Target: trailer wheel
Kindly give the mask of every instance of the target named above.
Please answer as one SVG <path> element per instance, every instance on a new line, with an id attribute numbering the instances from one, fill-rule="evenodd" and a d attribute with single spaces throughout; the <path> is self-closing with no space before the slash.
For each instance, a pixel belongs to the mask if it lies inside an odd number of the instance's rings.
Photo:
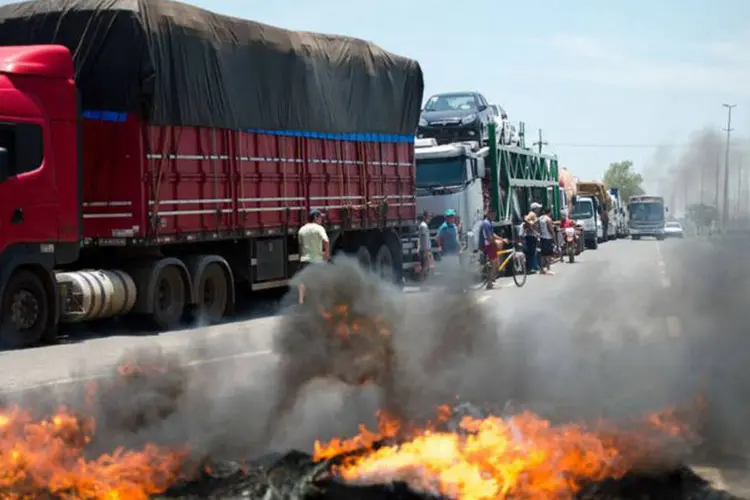
<path id="1" fill-rule="evenodd" d="M 376 274 L 382 279 L 388 282 L 394 282 L 394 265 L 392 253 L 390 249 L 386 243 L 382 243 L 378 248 L 374 258 L 373 268 Z"/>
<path id="2" fill-rule="evenodd" d="M 212 263 L 206 266 L 198 279 L 197 288 L 197 305 L 196 316 L 199 321 L 205 321 L 211 324 L 218 323 L 225 315 L 229 299 L 228 294 L 228 284 L 226 276 L 221 266 L 216 263 Z"/>
<path id="3" fill-rule="evenodd" d="M 10 277 L 2 303 L 2 324 L 0 324 L 0 344 L 3 348 L 14 349 L 30 346 L 38 343 L 43 337 L 49 321 L 50 309 L 49 299 L 42 280 L 32 272 L 25 270 L 18 270 Z"/>
<path id="4" fill-rule="evenodd" d="M 181 271 L 174 265 L 167 265 L 160 270 L 155 279 L 152 298 L 153 310 L 151 317 L 156 326 L 161 329 L 166 330 L 171 329 L 179 325 L 181 319 L 185 308 L 186 303 L 185 284 L 184 284 Z"/>
<path id="5" fill-rule="evenodd" d="M 362 267 L 368 271 L 372 269 L 372 259 L 369 250 L 364 246 L 360 246 L 357 250 L 356 254 L 355 254 L 358 261 Z"/>

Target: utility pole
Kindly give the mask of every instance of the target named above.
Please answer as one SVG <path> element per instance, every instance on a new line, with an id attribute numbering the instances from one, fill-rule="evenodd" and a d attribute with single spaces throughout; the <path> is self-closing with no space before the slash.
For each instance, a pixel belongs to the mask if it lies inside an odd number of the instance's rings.
<path id="1" fill-rule="evenodd" d="M 740 155 L 740 160 L 737 166 L 737 216 L 742 212 L 742 155 Z"/>
<path id="2" fill-rule="evenodd" d="M 727 126 L 725 130 L 727 132 L 727 136 L 725 154 L 724 177 L 723 195 L 724 197 L 723 201 L 722 222 L 721 228 L 723 233 L 725 230 L 728 218 L 729 206 L 728 200 L 729 182 L 729 165 L 730 145 L 732 128 L 731 127 L 731 121 L 732 109 L 737 106 L 733 104 L 723 104 L 727 109 L 728 114 L 727 119 Z"/>
<path id="3" fill-rule="evenodd" d="M 689 197 L 689 179 L 687 175 L 683 175 L 684 198 L 684 213 L 687 214 Z"/>
<path id="4" fill-rule="evenodd" d="M 716 153 L 716 157 L 715 170 L 716 174 L 715 179 L 715 189 L 714 206 L 717 214 L 719 214 L 720 188 L 721 169 L 720 158 L 721 154 L 720 149 L 717 148 Z"/>
<path id="5" fill-rule="evenodd" d="M 533 146 L 537 146 L 539 154 L 542 154 L 542 151 L 543 147 L 548 145 L 548 143 L 544 141 L 543 142 L 542 129 L 538 129 L 538 141 L 534 143 L 533 142 Z"/>
<path id="6" fill-rule="evenodd" d="M 701 170 L 700 191 L 700 204 L 703 205 L 705 201 L 704 195 L 705 187 L 705 181 L 706 167 L 705 163 L 701 163 Z"/>

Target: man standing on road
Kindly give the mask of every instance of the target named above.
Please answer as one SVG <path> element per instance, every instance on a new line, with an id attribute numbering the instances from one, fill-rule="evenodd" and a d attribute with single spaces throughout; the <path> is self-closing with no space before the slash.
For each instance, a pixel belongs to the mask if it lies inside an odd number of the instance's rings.
<path id="1" fill-rule="evenodd" d="M 456 212 L 452 208 L 445 211 L 445 222 L 439 227 L 437 237 L 440 252 L 444 256 L 458 257 L 461 249 L 458 232 L 458 227 L 456 224 Z"/>
<path id="2" fill-rule="evenodd" d="M 538 202 L 531 203 L 531 209 L 524 219 L 524 242 L 527 266 L 530 274 L 535 273 L 538 269 L 537 250 L 539 234 L 539 227 L 538 214 L 543 206 Z"/>
<path id="3" fill-rule="evenodd" d="M 425 281 L 429 269 L 431 265 L 431 240 L 429 232 L 429 227 L 427 222 L 430 218 L 427 210 L 419 217 L 418 236 L 417 248 L 420 261 L 420 281 Z"/>
<path id="4" fill-rule="evenodd" d="M 555 240 L 554 239 L 554 224 L 551 215 L 551 209 L 548 207 L 543 210 L 542 216 L 539 220 L 540 236 L 540 274 L 552 275 L 554 274 L 551 270 L 551 264 L 554 253 Z"/>
<path id="5" fill-rule="evenodd" d="M 300 264 L 299 271 L 312 264 L 318 264 L 327 262 L 330 257 L 330 245 L 328 236 L 326 231 L 322 224 L 323 215 L 319 210 L 315 209 L 310 212 L 308 222 L 298 231 L 298 238 L 300 250 Z M 298 286 L 298 298 L 299 304 L 303 304 L 305 287 L 301 282 Z"/>
<path id="6" fill-rule="evenodd" d="M 488 260 L 491 264 L 489 270 L 489 274 L 487 282 L 487 290 L 494 288 L 494 283 L 497 273 L 499 252 L 502 248 L 502 246 L 505 241 L 494 233 L 494 229 L 491 220 L 493 220 L 495 215 L 492 209 L 489 208 L 481 224 L 479 238 L 480 238 L 479 245 L 483 250 Z"/>

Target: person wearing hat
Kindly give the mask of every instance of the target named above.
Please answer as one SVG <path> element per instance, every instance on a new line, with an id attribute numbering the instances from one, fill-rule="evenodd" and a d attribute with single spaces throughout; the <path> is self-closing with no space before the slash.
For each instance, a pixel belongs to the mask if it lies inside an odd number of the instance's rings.
<path id="1" fill-rule="evenodd" d="M 320 210 L 315 209 L 310 212 L 307 223 L 301 227 L 298 233 L 298 237 L 300 252 L 300 264 L 299 271 L 312 264 L 324 263 L 328 261 L 330 256 L 330 245 L 328 236 L 326 231 L 322 224 L 323 215 Z M 305 286 L 301 282 L 298 286 L 298 300 L 301 305 L 304 301 Z"/>
<path id="2" fill-rule="evenodd" d="M 533 202 L 530 207 L 531 209 L 524 219 L 524 240 L 525 246 L 524 251 L 529 273 L 534 273 L 538 271 L 539 267 L 538 262 L 537 249 L 539 242 L 539 214 L 542 208 L 541 204 L 537 202 Z"/>
<path id="3" fill-rule="evenodd" d="M 437 236 L 437 240 L 441 254 L 444 256 L 459 256 L 461 248 L 459 237 L 459 231 L 456 222 L 456 212 L 452 209 L 445 210 L 445 220 L 438 230 Z"/>

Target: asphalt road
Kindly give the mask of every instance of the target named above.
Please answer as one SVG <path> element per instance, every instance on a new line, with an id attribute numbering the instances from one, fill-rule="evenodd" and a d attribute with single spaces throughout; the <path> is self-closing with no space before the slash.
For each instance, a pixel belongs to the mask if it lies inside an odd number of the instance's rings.
<path id="1" fill-rule="evenodd" d="M 195 328 L 152 335 L 119 334 L 116 325 L 111 333 L 102 332 L 105 336 L 70 341 L 59 345 L 0 353 L 0 391 L 6 394 L 41 387 L 63 386 L 108 375 L 113 365 L 129 350 L 141 347 L 158 347 L 167 352 L 177 353 L 191 366 L 207 366 L 235 361 L 245 363 L 272 363 L 272 335 L 280 320 L 275 314 L 263 317 L 211 327 Z M 554 276 L 530 276 L 524 288 L 516 288 L 511 279 L 501 279 L 495 290 L 477 293 L 477 300 L 491 308 L 500 320 L 512 320 L 534 315 L 538 304 L 547 303 L 554 308 L 566 301 L 566 296 L 570 296 L 574 316 L 587 311 L 589 304 L 580 301 L 578 297 L 590 295 L 585 288 L 591 283 L 605 281 L 615 284 L 635 280 L 635 274 L 644 276 L 648 283 L 644 286 L 659 286 L 663 281 L 655 272 L 660 262 L 659 246 L 654 242 L 615 241 L 601 246 L 599 251 L 588 251 L 581 255 L 575 264 L 556 264 Z M 423 291 L 416 287 L 406 287 L 406 299 L 416 303 L 414 295 L 430 294 L 429 288 Z M 663 323 L 667 318 L 659 318 Z"/>
<path id="2" fill-rule="evenodd" d="M 585 251 L 574 264 L 556 263 L 553 276 L 530 276 L 522 289 L 505 278 L 495 290 L 476 292 L 476 299 L 490 310 L 500 335 L 524 340 L 523 361 L 506 359 L 498 364 L 511 365 L 523 382 L 523 404 L 541 413 L 555 414 L 557 418 L 589 417 L 603 414 L 622 415 L 652 411 L 696 397 L 697 382 L 692 381 L 696 337 L 702 316 L 693 302 L 705 281 L 691 269 L 699 255 L 711 255 L 715 244 L 702 240 L 668 241 L 664 242 L 619 240 L 601 245 L 597 251 Z M 267 385 L 276 361 L 272 349 L 272 338 L 280 320 L 276 315 L 223 325 L 144 336 L 110 334 L 104 337 L 33 349 L 0 353 L 0 394 L 34 402 L 40 393 L 60 404 L 86 384 L 112 375 L 112 367 L 129 349 L 157 347 L 178 357 L 200 381 L 202 406 L 224 416 L 242 410 L 244 419 L 256 418 L 253 408 L 263 405 L 262 396 L 249 396 Z M 353 429 L 358 419 L 368 420 L 377 403 L 372 393 L 322 385 L 309 389 L 283 444 L 306 442 L 310 435 L 337 435 Z M 750 499 L 750 485 L 741 485 L 741 477 L 750 475 L 733 467 L 717 468 L 710 464 L 699 471 L 718 484 Z M 435 295 L 429 290 L 407 289 L 403 297 L 412 308 L 420 308 Z M 495 380 L 483 381 L 488 385 L 505 385 L 499 374 Z M 220 403 L 244 395 L 241 404 Z"/>

